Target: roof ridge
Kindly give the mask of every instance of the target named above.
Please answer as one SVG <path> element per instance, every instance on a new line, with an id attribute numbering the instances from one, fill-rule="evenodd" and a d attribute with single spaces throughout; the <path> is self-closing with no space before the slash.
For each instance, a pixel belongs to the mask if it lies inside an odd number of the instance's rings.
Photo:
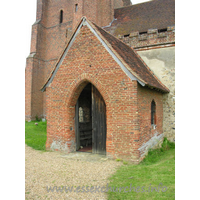
<path id="1" fill-rule="evenodd" d="M 145 80 L 144 80 L 130 68 L 126 62 L 112 46 L 107 40 L 99 31 L 99 30 L 95 28 L 97 27 L 108 33 L 108 34 L 118 40 L 117 38 L 116 38 L 112 35 L 97 25 L 95 23 L 88 20 L 87 22 L 89 23 L 96 32 L 98 32 L 98 34 L 101 38 L 112 51 L 113 52 L 114 52 L 117 57 L 120 61 L 121 62 L 122 62 L 125 67 L 126 65 L 127 70 L 140 81 L 143 83 L 147 84 Z M 120 39 L 119 41 L 121 42 Z"/>
<path id="2" fill-rule="evenodd" d="M 82 26 L 87 25 L 90 30 L 95 34 L 95 36 L 99 38 L 99 39 L 103 45 L 111 55 L 115 61 L 119 64 L 121 68 L 131 80 L 136 80 L 143 86 L 147 85 L 160 90 L 164 92 L 169 92 L 168 88 L 166 88 L 153 73 L 150 69 L 133 48 L 132 48 L 125 43 L 120 40 L 103 29 L 95 24 L 94 22 L 89 21 L 86 17 L 82 17 L 82 18 L 74 30 L 74 31 L 64 48 L 61 55 L 58 59 L 56 63 L 54 68 L 50 74 L 47 80 L 41 89 L 43 91 L 45 90 L 48 85 L 52 82 L 57 71 L 65 58 L 67 54 L 78 34 Z"/>
<path id="3" fill-rule="evenodd" d="M 146 68 L 159 84 L 161 84 L 164 89 L 169 92 L 169 90 L 158 78 L 148 66 L 144 61 L 139 55 L 136 50 L 132 48 L 124 42 L 120 40 L 116 37 L 100 27 L 93 22 L 92 22 L 95 26 L 99 28 L 106 33 L 117 40 L 119 42 L 126 46 L 128 48 L 134 53 L 135 53 L 136 57 L 142 62 L 145 68 Z M 132 74 L 138 78 L 138 79 L 143 81 L 144 83 L 145 81 L 147 85 L 149 85 L 146 81 L 137 74 L 131 69 L 130 68 L 129 66 L 128 68 Z M 105 39 L 107 42 L 109 46 L 110 47 L 120 56 L 122 60 L 126 63 L 126 62 L 112 46 L 102 34 L 100 33 Z M 95 30 L 97 29 L 94 26 Z M 98 29 L 97 31 L 99 32 Z"/>
<path id="4" fill-rule="evenodd" d="M 82 24 L 84 20 L 86 20 L 88 19 L 84 16 L 83 16 L 80 21 L 74 29 L 73 33 L 70 37 L 63 49 L 62 52 L 58 58 L 56 62 L 54 67 L 46 80 L 44 84 L 41 88 L 41 89 L 39 90 L 44 91 L 48 83 L 51 79 L 52 78 L 55 71 L 57 67 L 57 66 L 61 60 L 63 56 L 65 53 L 65 51 L 69 45 L 74 36 L 78 29 L 81 24 L 81 22 Z"/>
<path id="5" fill-rule="evenodd" d="M 102 34 L 98 31 L 95 26 L 103 30 L 104 31 L 112 37 L 113 37 L 117 40 L 125 45 L 127 45 L 127 48 L 128 47 L 132 50 L 134 50 L 130 47 L 129 46 L 127 44 L 120 40 L 116 37 L 100 27 L 93 22 L 87 21 L 91 23 L 89 24 L 93 26 L 92 27 L 102 36 L 103 36 L 104 40 L 109 47 L 113 49 L 112 50 L 115 52 L 116 55 L 117 53 L 118 57 L 123 63 L 124 64 L 128 67 L 129 71 L 141 81 L 145 83 L 147 82 L 145 81 L 137 74 L 135 74 L 135 72 L 128 66 L 126 62 L 112 46 Z M 94 27 L 93 25 L 95 25 Z"/>

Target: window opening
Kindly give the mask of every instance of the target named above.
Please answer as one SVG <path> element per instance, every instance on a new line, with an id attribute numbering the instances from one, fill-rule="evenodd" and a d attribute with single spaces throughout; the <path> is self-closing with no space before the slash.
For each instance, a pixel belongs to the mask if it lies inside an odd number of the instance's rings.
<path id="1" fill-rule="evenodd" d="M 158 29 L 158 33 L 165 32 L 167 31 L 167 28 L 163 28 L 165 29 Z"/>
<path id="2" fill-rule="evenodd" d="M 156 123 L 156 105 L 154 99 L 151 103 L 151 125 L 155 125 Z"/>
<path id="3" fill-rule="evenodd" d="M 125 35 L 123 36 L 125 37 L 129 37 L 131 35 L 129 34 Z"/>
<path id="4" fill-rule="evenodd" d="M 78 10 L 78 4 L 75 4 L 75 12 L 79 11 Z"/>
<path id="5" fill-rule="evenodd" d="M 147 31 L 143 32 L 139 32 L 139 35 L 147 34 Z"/>
<path id="6" fill-rule="evenodd" d="M 60 23 L 64 22 L 63 21 L 63 10 L 61 10 L 60 13 Z"/>

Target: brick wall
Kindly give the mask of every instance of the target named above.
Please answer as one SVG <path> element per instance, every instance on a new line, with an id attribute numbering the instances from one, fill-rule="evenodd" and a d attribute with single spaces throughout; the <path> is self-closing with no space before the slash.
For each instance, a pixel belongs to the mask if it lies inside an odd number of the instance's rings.
<path id="1" fill-rule="evenodd" d="M 122 0 L 123 2 L 123 6 L 128 6 L 132 5 L 131 0 Z"/>
<path id="2" fill-rule="evenodd" d="M 153 72 L 159 79 L 164 84 L 169 88 L 170 92 L 166 94 L 163 95 L 163 132 L 164 134 L 169 140 L 174 141 L 175 137 L 175 47 L 172 47 L 168 46 L 170 47 L 152 49 L 146 50 L 138 51 L 138 53 Z"/>
<path id="3" fill-rule="evenodd" d="M 157 132 L 157 136 L 158 135 L 163 133 L 163 94 L 154 90 L 152 90 L 143 87 L 138 84 L 138 104 L 139 122 L 140 132 L 138 140 L 139 146 L 140 147 L 144 144 L 148 142 Z M 151 104 L 152 100 L 154 100 L 156 105 L 156 128 L 154 129 L 151 124 Z M 144 152 L 140 152 L 140 156 L 142 153 Z"/>
<path id="4" fill-rule="evenodd" d="M 43 78 L 44 73 L 44 69 L 43 62 L 35 58 L 35 52 L 28 57 L 26 62 L 25 77 L 25 120 L 27 121 L 34 120 L 36 116 L 40 118 L 44 117 L 43 116 L 43 94 L 40 90 L 42 86 L 41 83 L 43 83 L 44 76 Z"/>
<path id="5" fill-rule="evenodd" d="M 88 1 L 80 0 L 67 0 L 51 1 L 45 1 L 43 0 L 43 9 L 41 9 L 41 8 L 42 4 L 38 2 L 38 11 L 37 15 L 40 16 L 40 11 L 42 10 L 43 13 L 41 23 L 46 27 L 51 27 L 59 25 L 60 21 L 60 12 L 62 9 L 63 13 L 63 22 L 61 23 L 67 24 L 71 23 L 71 27 L 73 30 L 77 24 L 83 16 L 85 16 L 92 21 L 93 21 L 100 26 L 105 26 L 109 24 L 113 19 L 114 15 L 114 0 L 86 0 Z M 76 6 L 77 4 L 77 8 L 76 10 Z"/>
<path id="6" fill-rule="evenodd" d="M 138 107 L 137 98 L 138 86 L 136 81 L 131 81 L 109 54 L 95 36 L 90 31 L 86 26 L 82 26 L 81 30 L 56 74 L 52 83 L 46 88 L 47 100 L 47 141 L 46 145 L 47 149 L 56 149 L 66 151 L 68 152 L 75 151 L 75 123 L 74 119 L 75 115 L 75 106 L 78 98 L 81 92 L 88 82 L 91 82 L 99 91 L 104 99 L 106 105 L 107 127 L 107 137 L 106 146 L 107 156 L 114 158 L 118 157 L 135 161 L 139 160 L 140 153 L 138 150 L 140 144 L 140 133 L 138 117 Z M 152 90 L 147 89 L 147 92 L 152 98 L 154 95 L 161 96 L 163 95 L 154 91 L 151 95 Z M 144 93 L 142 89 L 140 89 L 140 94 Z M 159 132 L 161 124 L 158 125 Z M 149 108 L 149 103 L 145 108 Z M 150 112 L 148 109 L 144 112 Z M 138 104 L 142 106 L 144 104 Z"/>
<path id="7" fill-rule="evenodd" d="M 150 138 L 153 133 L 148 124 L 149 101 L 155 94 L 159 107 L 161 103 L 159 94 L 148 89 L 141 88 L 135 81 L 131 82 L 112 59 L 108 53 L 86 27 L 84 27 L 58 72 L 52 83 L 44 94 L 40 90 L 54 67 L 56 62 L 69 38 L 71 36 L 72 30 L 83 15 L 87 16 L 101 26 L 108 25 L 113 19 L 114 6 L 123 4 L 120 0 L 103 1 L 87 1 L 92 3 L 80 0 L 66 0 L 52 1 L 38 0 L 36 23 L 33 25 L 32 32 L 31 53 L 27 60 L 25 85 L 26 98 L 25 102 L 26 110 L 26 120 L 34 119 L 36 115 L 39 117 L 45 117 L 47 108 L 48 118 L 48 123 L 47 130 L 48 134 L 47 149 L 52 146 L 70 151 L 74 150 L 75 146 L 74 118 L 75 112 L 75 106 L 78 96 L 88 81 L 96 86 L 104 98 L 107 108 L 107 151 L 109 156 L 116 157 L 129 157 L 133 160 L 137 160 L 141 153 L 137 150 L 144 142 Z M 137 32 L 130 33 L 130 36 L 118 36 L 125 42 L 132 47 L 143 48 L 147 46 L 173 43 L 175 39 L 174 27 L 168 27 L 166 32 L 158 33 L 158 30 L 149 30 L 142 36 Z M 63 22 L 60 24 L 60 11 L 63 10 Z M 161 124 L 159 124 L 157 130 L 162 134 Z M 75 4 L 79 5 L 77 13 L 75 11 Z M 164 104 L 167 109 L 168 96 Z M 138 98 L 140 103 L 137 106 Z M 150 96 L 145 96 L 145 92 Z M 71 126 L 74 130 L 69 130 Z M 122 1 L 126 3 L 129 1 Z M 46 100 L 48 105 L 46 107 Z"/>
<path id="8" fill-rule="evenodd" d="M 114 3 L 114 7 L 115 9 L 123 7 L 123 1 L 121 0 L 115 0 Z"/>
<path id="9" fill-rule="evenodd" d="M 47 144 L 47 148 L 51 148 L 51 144 L 62 140 L 62 148 L 66 149 L 66 144 L 75 144 L 75 129 L 74 125 L 75 107 L 76 102 L 82 90 L 89 80 L 97 88 L 103 97 L 106 104 L 107 126 L 107 153 L 113 157 L 130 157 L 131 155 L 135 158 L 135 154 L 129 150 L 132 149 L 132 132 L 137 132 L 138 128 L 137 117 L 137 104 L 132 104 L 137 101 L 136 97 L 137 89 L 137 83 L 130 80 L 121 69 L 101 44 L 95 36 L 91 33 L 87 27 L 83 27 L 69 51 L 65 59 L 59 69 L 51 85 L 47 89 L 47 131 L 48 137 Z M 69 150 L 75 150 L 75 146 L 73 147 L 67 145 Z M 73 130 L 70 129 L 71 126 Z"/>
<path id="10" fill-rule="evenodd" d="M 123 36 L 125 35 L 118 35 L 117 37 L 127 44 L 133 48 L 138 49 L 143 48 L 143 49 L 148 47 L 162 45 L 173 44 L 175 41 L 175 26 L 170 26 L 166 28 L 167 29 L 162 31 L 164 32 L 159 32 L 162 30 L 154 29 L 150 29 L 145 31 L 147 32 L 140 33 L 137 31 L 131 32 L 130 34 Z"/>
<path id="11" fill-rule="evenodd" d="M 32 67 L 33 58 L 27 58 L 26 62 L 25 77 L 25 86 L 26 84 L 25 91 L 25 119 L 28 121 L 32 120 L 31 119 L 31 101 L 32 97 L 31 93 L 32 89 L 32 71 L 33 65 Z"/>
<path id="12" fill-rule="evenodd" d="M 109 24 L 113 19 L 114 11 L 114 5 L 113 0 L 107 1 L 103 0 L 98 0 L 94 1 L 90 0 L 86 1 L 80 0 L 65 0 L 53 1 L 37 0 L 37 10 L 36 21 L 32 27 L 32 37 L 30 54 L 35 53 L 34 57 L 37 61 L 37 65 L 35 61 L 31 73 L 35 73 L 25 78 L 27 79 L 26 83 L 27 87 L 26 92 L 31 88 L 27 85 L 28 81 L 32 81 L 31 85 L 32 98 L 34 98 L 34 103 L 31 103 L 32 99 L 31 100 L 30 95 L 26 97 L 26 116 L 32 116 L 31 119 L 35 119 L 36 112 L 38 116 L 45 117 L 45 95 L 41 93 L 40 89 L 48 77 L 53 68 L 56 61 L 59 57 L 65 45 L 72 34 L 72 30 L 77 24 L 80 20 L 83 15 L 85 15 L 101 26 Z M 60 23 L 60 13 L 61 9 L 63 12 L 63 21 L 64 22 Z M 75 12 L 75 4 L 78 4 L 78 8 L 77 12 Z M 26 120 L 30 120 L 30 117 L 28 118 L 26 117 Z M 28 69 L 28 63 L 27 66 Z"/>
<path id="13" fill-rule="evenodd" d="M 175 26 L 168 26 L 165 31 L 161 32 L 161 30 L 155 29 L 150 29 L 146 31 L 146 33 L 141 34 L 137 31 L 133 32 L 126 36 L 118 36 L 119 40 L 120 39 L 128 45 L 135 49 L 148 66 L 159 79 L 165 85 L 170 89 L 170 93 L 163 95 L 163 111 L 164 115 L 163 124 L 163 132 L 166 137 L 171 141 L 175 141 Z"/>
<path id="14" fill-rule="evenodd" d="M 42 18 L 42 14 L 43 4 L 44 0 L 37 0 L 37 8 L 36 17 L 36 21 L 41 19 Z"/>

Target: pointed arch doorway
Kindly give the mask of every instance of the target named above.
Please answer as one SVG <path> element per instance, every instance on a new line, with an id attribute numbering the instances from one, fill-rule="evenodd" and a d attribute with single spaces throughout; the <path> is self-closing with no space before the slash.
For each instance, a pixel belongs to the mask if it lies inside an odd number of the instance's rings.
<path id="1" fill-rule="evenodd" d="M 82 91 L 78 99 L 76 104 L 75 119 L 75 123 L 76 145 L 76 149 L 77 151 L 81 151 L 90 152 L 96 154 L 101 154 L 105 155 L 106 153 L 106 105 L 100 93 L 95 86 L 90 83 L 88 83 Z"/>

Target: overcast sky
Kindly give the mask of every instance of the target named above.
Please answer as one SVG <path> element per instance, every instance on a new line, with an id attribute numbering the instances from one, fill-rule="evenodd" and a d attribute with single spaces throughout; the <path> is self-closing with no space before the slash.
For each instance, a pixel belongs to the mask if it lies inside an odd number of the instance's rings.
<path id="1" fill-rule="evenodd" d="M 19 27 L 21 31 L 16 33 L 21 37 L 17 37 L 22 39 L 20 41 L 21 47 L 21 55 L 23 58 L 21 59 L 24 59 L 24 68 L 25 66 L 25 60 L 28 55 L 29 55 L 30 51 L 31 33 L 32 25 L 35 21 L 36 17 L 36 5 L 37 1 L 35 0 L 21 0 L 19 4 L 19 1 L 13 1 L 15 5 L 13 7 L 12 5 L 13 9 L 17 16 L 15 24 L 16 27 L 19 31 Z M 150 0 L 131 0 L 133 5 L 134 4 L 141 3 Z M 9 34 L 12 34 L 12 32 L 9 32 Z M 17 10 L 14 8 L 18 8 Z M 7 32 L 6 35 L 7 37 Z M 18 13 L 17 11 L 18 9 Z"/>
<path id="2" fill-rule="evenodd" d="M 131 0 L 132 4 L 143 3 L 141 2 L 151 1 L 149 0 Z"/>
<path id="3" fill-rule="evenodd" d="M 24 13 L 22 14 L 26 15 L 26 18 L 22 18 L 22 21 L 19 23 L 24 23 L 23 31 L 24 33 L 23 40 L 26 41 L 23 45 L 24 45 L 23 53 L 20 55 L 23 55 L 25 59 L 29 54 L 31 52 L 29 51 L 30 49 L 31 31 L 32 25 L 35 21 L 36 17 L 36 5 L 37 1 L 35 0 L 30 0 L 26 1 L 24 0 L 21 2 L 25 2 L 27 3 L 22 7 L 27 9 L 23 11 Z M 151 1 L 149 0 L 131 0 L 132 4 L 143 3 L 141 2 Z M 20 12 L 19 15 L 21 14 Z M 16 2 L 18 2 L 17 0 Z"/>

